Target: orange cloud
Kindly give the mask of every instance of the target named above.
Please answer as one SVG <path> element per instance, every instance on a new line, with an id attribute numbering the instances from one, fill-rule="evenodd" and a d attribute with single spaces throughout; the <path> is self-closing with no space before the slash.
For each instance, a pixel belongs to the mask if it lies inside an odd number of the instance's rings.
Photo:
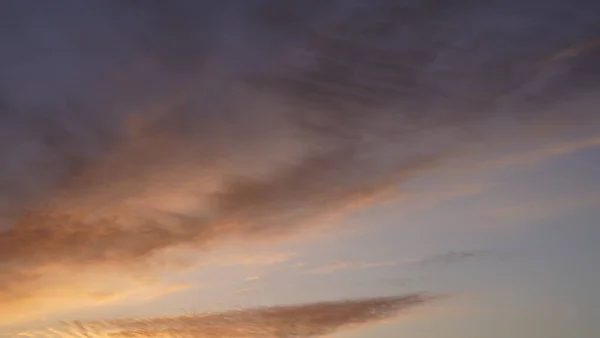
<path id="1" fill-rule="evenodd" d="M 215 7 L 207 2 L 170 2 L 167 5 L 147 1 L 99 2 L 89 6 L 74 5 L 66 11 L 60 4 L 45 8 L 40 28 L 32 32 L 28 25 L 39 13 L 26 5 L 6 6 L 1 12 L 15 22 L 12 53 L 0 61 L 0 305 L 6 314 L 28 299 L 35 299 L 49 281 L 59 289 L 71 284 L 52 267 L 66 271 L 117 269 L 150 271 L 180 266 L 174 257 L 178 249 L 209 250 L 224 241 L 268 241 L 311 229 L 325 217 L 367 205 L 419 174 L 465 153 L 470 144 L 506 139 L 506 121 L 520 128 L 509 128 L 511 139 L 539 137 L 528 132 L 550 120 L 561 132 L 598 123 L 597 84 L 580 77 L 598 78 L 583 56 L 590 48 L 579 50 L 548 78 L 547 69 L 523 70 L 539 62 L 538 57 L 581 41 L 576 29 L 562 30 L 547 8 L 521 13 L 510 4 L 502 11 L 487 11 L 485 6 L 432 6 L 431 1 L 406 8 L 402 3 L 366 5 L 368 9 L 346 8 L 338 15 L 319 5 L 255 5 L 253 2 L 239 2 L 243 10 L 219 8 L 225 20 L 212 20 Z M 511 26 L 486 24 L 486 31 L 471 36 L 468 32 L 480 31 L 478 20 L 464 20 L 454 13 L 506 13 L 507 18 L 539 23 L 517 35 Z M 48 48 L 48 35 L 35 32 L 53 31 L 61 39 Z M 438 24 L 457 17 L 456 29 L 448 31 Z M 560 24 L 582 25 L 575 12 Z M 90 289 L 99 299 L 113 291 Z M 413 20 L 397 20 L 398 13 L 409 13 Z M 419 38 L 394 32 L 422 32 Z M 550 151 L 557 154 L 583 145 Z M 220 33 L 231 28 L 236 32 L 226 37 Z M 224 31 L 220 25 L 238 22 Z M 571 71 L 580 66 L 591 72 Z M 461 41 L 460 48 L 445 48 Z"/>
<path id="2" fill-rule="evenodd" d="M 6 300 L 0 306 L 8 312 L 27 305 L 26 298 L 44 299 L 44 287 L 50 279 L 56 284 L 73 285 L 67 278 L 57 279 L 60 274 L 49 267 L 59 266 L 62 271 L 86 269 L 100 271 L 106 270 L 137 271 L 141 273 L 158 272 L 165 268 L 178 267 L 177 253 L 179 249 L 210 249 L 226 240 L 242 243 L 249 241 L 269 241 L 310 228 L 311 221 L 371 202 L 370 196 L 375 197 L 388 190 L 390 185 L 417 170 L 426 162 L 417 161 L 406 169 L 377 182 L 368 181 L 351 183 L 343 181 L 334 187 L 326 187 L 323 181 L 335 173 L 327 167 L 332 159 L 323 158 L 313 167 L 302 164 L 300 169 L 295 167 L 266 182 L 253 180 L 237 181 L 212 197 L 211 218 L 171 212 L 141 213 L 139 220 L 132 217 L 139 209 L 116 204 L 105 206 L 95 213 L 92 208 L 98 201 L 95 195 L 81 195 L 75 191 L 74 196 L 62 195 L 38 211 L 33 210 L 21 216 L 12 228 L 0 234 L 0 256 L 4 269 L 0 279 L 0 299 Z M 238 264 L 253 265 L 278 264 L 292 257 L 286 253 L 268 253 L 261 257 L 244 255 L 225 257 L 225 261 L 215 261 L 209 257 L 205 264 Z M 90 284 L 91 294 L 102 295 Z M 79 297 L 65 295 L 65 298 L 84 299 Z M 119 192 L 116 188 L 109 193 Z"/>
<path id="3" fill-rule="evenodd" d="M 80 336 L 93 337 L 201 337 L 261 338 L 289 336 L 300 337 L 321 337 L 342 330 L 389 320 L 420 305 L 427 304 L 436 298 L 417 294 L 416 295 L 343 301 L 244 309 L 219 313 L 191 314 L 163 317 L 132 319 L 118 319 L 95 322 L 77 322 L 67 323 L 63 326 L 37 332 L 30 332 L 21 334 L 30 337 L 45 337 L 53 331 L 57 337 L 76 337 Z"/>
<path id="4" fill-rule="evenodd" d="M 96 266 L 76 268 L 76 274 L 69 265 L 54 264 L 38 268 L 37 272 L 33 269 L 20 273 L 17 279 L 14 274 L 2 275 L 3 288 L 0 297 L 0 325 L 26 321 L 50 313 L 56 312 L 69 311 L 84 307 L 95 307 L 120 302 L 142 302 L 151 300 L 189 288 L 189 284 L 175 283 L 166 283 L 149 276 L 131 274 L 124 274 L 121 269 L 103 269 Z"/>
<path id="5" fill-rule="evenodd" d="M 178 166 L 170 167 L 175 173 L 163 172 L 173 183 L 151 183 L 155 176 L 137 178 L 127 176 L 119 181 L 119 169 L 114 176 L 104 170 L 100 180 L 94 179 L 95 173 L 83 180 L 84 184 L 77 180 L 73 188 L 50 199 L 46 206 L 37 207 L 19 217 L 13 227 L 0 233 L 0 257 L 3 273 L 0 277 L 0 308 L 3 313 L 28 313 L 18 309 L 31 308 L 47 295 L 60 293 L 56 291 L 45 291 L 48 279 L 59 289 L 67 289 L 74 283 L 64 279 L 56 279 L 57 272 L 49 267 L 60 266 L 65 270 L 86 268 L 101 271 L 105 269 L 140 270 L 140 266 L 149 267 L 148 271 L 178 267 L 177 259 L 169 259 L 178 248 L 209 249 L 224 241 L 268 241 L 310 229 L 320 219 L 369 204 L 388 194 L 397 184 L 437 165 L 438 157 L 409 157 L 381 170 L 348 155 L 327 154 L 313 157 L 290 167 L 283 166 L 265 178 L 232 179 L 221 176 L 222 185 L 205 190 L 200 189 L 199 198 L 184 188 L 187 181 L 192 189 L 203 186 L 194 177 L 180 173 Z M 40 311 L 80 304 L 118 297 L 113 291 L 96 290 L 95 284 L 83 285 L 89 281 L 76 281 L 85 291 L 64 295 L 63 300 L 42 306 L 35 305 Z M 596 145 L 597 138 L 538 151 L 533 158 L 561 154 Z M 288 256 L 268 255 L 262 258 L 252 257 L 231 258 L 239 264 L 271 264 L 286 261 Z M 130 185 L 137 186 L 149 184 L 143 194 L 123 189 Z M 352 268 L 345 265 L 324 269 L 329 271 Z M 103 186 L 107 175 L 114 178 L 109 185 Z M 194 215 L 197 207 L 203 212 Z M 519 161 L 531 156 L 519 156 Z M 128 167 L 121 164 L 112 168 Z M 168 194 L 161 193 L 166 186 Z"/>

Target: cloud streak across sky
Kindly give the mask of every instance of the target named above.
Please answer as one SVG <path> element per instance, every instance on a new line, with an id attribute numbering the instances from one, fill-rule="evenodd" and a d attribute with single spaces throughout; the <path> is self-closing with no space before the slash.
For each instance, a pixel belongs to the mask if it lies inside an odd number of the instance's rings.
<path id="1" fill-rule="evenodd" d="M 271 337 L 322 337 L 338 331 L 392 319 L 415 307 L 434 301 L 434 296 L 416 295 L 306 304 L 244 309 L 219 313 L 197 314 L 187 314 L 175 316 L 133 319 L 117 319 L 98 322 L 72 322 L 60 327 L 33 332 L 24 332 L 19 336 L 32 337 L 47 337 L 53 333 L 56 338 L 72 337 L 198 337 L 266 338 Z"/>
<path id="2" fill-rule="evenodd" d="M 356 270 L 373 268 L 393 266 L 399 264 L 399 262 L 393 261 L 371 262 L 351 261 L 339 261 L 332 264 L 319 267 L 306 271 L 307 274 L 314 274 L 318 275 L 323 274 L 328 274 L 336 272 L 343 270 Z"/>
<path id="3" fill-rule="evenodd" d="M 598 45 L 591 42 L 599 30 L 597 1 L 459 1 L 301 1 L 282 4 L 271 1 L 91 1 L 61 0 L 29 6 L 17 1 L 0 2 L 0 20 L 6 26 L 0 40 L 6 51 L 0 60 L 0 313 L 11 313 L 20 302 L 43 298 L 41 285 L 79 283 L 56 277 L 68 269 L 85 269 L 99 273 L 148 264 L 169 256 L 178 248 L 209 249 L 225 241 L 267 241 L 305 230 L 327 215 L 370 203 L 405 181 L 471 151 L 486 152 L 487 146 L 515 139 L 526 141 L 569 138 L 573 132 L 598 132 Z"/>

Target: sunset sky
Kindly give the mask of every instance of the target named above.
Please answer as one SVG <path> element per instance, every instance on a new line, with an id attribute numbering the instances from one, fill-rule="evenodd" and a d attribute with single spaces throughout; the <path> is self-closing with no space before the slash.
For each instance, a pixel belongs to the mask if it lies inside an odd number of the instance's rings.
<path id="1" fill-rule="evenodd" d="M 600 268 L 600 112 L 600 3 L 589 0 L 518 1 L 264 0 L 191 1 L 186 0 L 6 1 L 0 3 L 0 337 L 162 337 L 507 338 L 594 338 L 600 330 Z"/>

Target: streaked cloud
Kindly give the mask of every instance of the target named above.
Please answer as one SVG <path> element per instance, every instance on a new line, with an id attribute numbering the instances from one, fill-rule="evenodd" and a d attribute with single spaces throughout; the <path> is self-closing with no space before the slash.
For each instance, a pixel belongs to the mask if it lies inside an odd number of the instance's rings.
<path id="1" fill-rule="evenodd" d="M 316 267 L 305 271 L 306 274 L 312 274 L 316 275 L 323 274 L 328 274 L 346 270 L 357 270 L 384 267 L 389 267 L 399 265 L 419 265 L 423 266 L 427 265 L 450 264 L 460 263 L 466 261 L 476 258 L 480 258 L 489 252 L 482 250 L 477 251 L 452 251 L 441 254 L 437 254 L 421 258 L 407 258 L 399 260 L 378 261 L 372 262 L 352 260 L 342 260 L 326 265 Z"/>
<path id="2" fill-rule="evenodd" d="M 550 219 L 559 216 L 579 211 L 588 208 L 600 206 L 600 197 L 594 190 L 593 192 L 577 193 L 569 193 L 538 196 L 534 198 L 505 198 L 497 202 L 494 207 L 482 207 L 475 211 L 471 217 L 476 221 L 483 222 L 490 219 L 502 220 L 508 227 L 511 224 L 520 224 L 525 221 L 537 221 Z"/>
<path id="3" fill-rule="evenodd" d="M 58 337 L 77 337 L 81 336 L 92 337 L 218 337 L 261 338 L 289 336 L 300 337 L 322 337 L 337 332 L 393 319 L 404 313 L 408 313 L 420 305 L 427 304 L 437 298 L 429 296 L 417 294 L 407 296 L 326 302 L 272 307 L 243 309 L 219 313 L 195 314 L 149 318 L 129 319 L 118 319 L 95 322 L 75 322 L 67 323 L 63 326 L 37 332 L 22 333 L 21 336 L 34 337 L 44 337 L 53 332 Z"/>
<path id="4" fill-rule="evenodd" d="M 399 264 L 399 262 L 395 261 L 370 262 L 356 261 L 340 261 L 327 265 L 311 269 L 305 272 L 308 274 L 327 274 L 335 272 L 342 270 L 356 270 L 372 268 L 393 266 Z"/>
<path id="5" fill-rule="evenodd" d="M 200 258 L 200 266 L 252 266 L 257 267 L 275 265 L 284 263 L 292 259 L 297 255 L 293 252 L 287 251 L 282 251 L 262 250 L 248 247 L 243 250 L 218 250 L 204 254 Z"/>
<path id="6" fill-rule="evenodd" d="M 241 288 L 234 291 L 234 294 L 239 295 L 246 295 L 256 290 L 252 288 Z"/>
<path id="7" fill-rule="evenodd" d="M 492 156 L 487 145 L 517 139 L 527 143 L 542 139 L 563 140 L 569 134 L 598 124 L 598 71 L 591 45 L 552 62 L 550 66 L 540 60 L 588 39 L 593 4 L 579 1 L 558 25 L 554 17 L 565 10 L 566 2 L 522 9 L 512 0 L 499 3 L 432 6 L 429 1 L 413 5 L 382 0 L 363 3 L 370 10 L 337 0 L 326 6 L 313 2 L 283 6 L 241 1 L 230 4 L 179 0 L 164 4 L 142 1 L 105 1 L 87 5 L 66 1 L 33 7 L 16 2 L 0 2 L 0 20 L 13 23 L 10 33 L 1 37 L 7 51 L 0 56 L 0 283 L 0 313 L 16 313 L 44 295 L 75 285 L 99 299 L 113 299 L 119 291 L 98 289 L 93 280 L 70 281 L 61 271 L 113 271 L 103 285 L 120 282 L 123 274 L 135 271 L 151 274 L 180 267 L 179 249 L 207 253 L 225 243 L 236 245 L 272 241 L 313 230 L 327 217 L 372 204 L 394 192 L 398 186 L 446 163 L 479 152 Z M 288 258 L 275 256 L 266 258 L 234 258 L 217 264 L 279 264 Z M 558 154 L 580 149 L 598 141 L 585 141 L 548 152 Z M 539 130 L 550 123 L 551 137 Z M 398 13 L 410 13 L 410 20 L 398 19 Z M 507 16 L 489 20 L 489 12 Z M 516 27 L 515 22 L 535 23 Z"/>
<path id="8" fill-rule="evenodd" d="M 28 318 L 36 318 L 47 313 L 73 310 L 83 307 L 91 308 L 119 303 L 144 302 L 149 301 L 190 288 L 192 284 L 165 282 L 154 279 L 136 278 L 130 274 L 124 274 L 113 271 L 88 270 L 80 269 L 75 274 L 70 270 L 60 267 L 51 272 L 40 272 L 36 275 L 24 275 L 21 279 L 5 285 L 11 287 L 0 294 L 0 324 L 4 324 L 27 321 Z"/>
<path id="9" fill-rule="evenodd" d="M 422 259 L 415 260 L 414 262 L 423 265 L 436 265 L 440 264 L 442 265 L 460 263 L 484 256 L 489 252 L 482 250 L 476 251 L 451 251 L 446 253 L 433 255 Z"/>
<path id="10" fill-rule="evenodd" d="M 474 169 L 495 169 L 517 165 L 522 165 L 533 164 L 547 158 L 550 158 L 600 146 L 600 136 L 596 135 L 588 137 L 578 138 L 574 140 L 568 140 L 542 145 L 528 151 L 516 152 L 478 163 Z"/>
<path id="11" fill-rule="evenodd" d="M 298 262 L 288 265 L 289 268 L 301 268 L 306 266 L 306 263 L 302 262 Z"/>

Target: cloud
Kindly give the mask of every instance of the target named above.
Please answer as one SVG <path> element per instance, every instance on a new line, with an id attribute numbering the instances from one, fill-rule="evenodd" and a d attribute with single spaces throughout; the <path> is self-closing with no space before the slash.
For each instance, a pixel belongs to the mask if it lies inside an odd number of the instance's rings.
<path id="1" fill-rule="evenodd" d="M 332 264 L 319 267 L 306 271 L 307 274 L 328 274 L 342 270 L 355 270 L 372 268 L 393 266 L 399 264 L 399 262 L 393 261 L 372 262 L 352 261 L 339 261 Z"/>
<path id="2" fill-rule="evenodd" d="M 483 207 L 476 210 L 473 214 L 468 216 L 476 222 L 483 223 L 487 220 L 492 219 L 501 220 L 505 226 L 510 226 L 516 224 L 523 224 L 524 221 L 532 221 L 537 222 L 572 213 L 589 208 L 597 207 L 600 203 L 600 198 L 596 192 L 579 192 L 575 193 L 565 192 L 561 194 L 547 194 L 543 196 L 534 198 L 504 198 L 496 202 L 494 208 L 488 207 Z"/>
<path id="3" fill-rule="evenodd" d="M 115 303 L 136 302 L 144 302 L 152 300 L 190 288 L 191 284 L 179 283 L 169 283 L 154 279 L 140 278 L 117 271 L 89 269 L 79 269 L 75 275 L 69 268 L 54 266 L 51 271 L 47 271 L 22 275 L 19 279 L 14 279 L 4 285 L 4 291 L 0 296 L 0 325 L 27 321 L 32 318 L 37 318 L 41 315 L 54 312 L 72 311 L 84 307 L 97 307 Z"/>
<path id="4" fill-rule="evenodd" d="M 479 257 L 487 253 L 486 251 L 451 251 L 449 252 L 435 255 L 419 259 L 417 258 L 408 258 L 400 260 L 372 262 L 358 261 L 349 260 L 343 261 L 338 261 L 334 263 L 306 270 L 305 273 L 318 275 L 321 274 L 328 274 L 344 270 L 357 270 L 382 267 L 388 267 L 403 264 L 435 265 L 444 264 L 451 264 L 458 263 L 478 257 Z"/>
<path id="5" fill-rule="evenodd" d="M 302 262 L 298 262 L 288 265 L 289 268 L 301 268 L 306 266 L 306 263 Z"/>
<path id="6" fill-rule="evenodd" d="M 250 294 L 248 293 L 252 292 L 256 290 L 252 288 L 241 288 L 234 291 L 234 294 L 242 296 L 245 295 Z"/>
<path id="7" fill-rule="evenodd" d="M 485 251 L 451 251 L 449 252 L 435 255 L 418 260 L 415 260 L 415 263 L 422 265 L 440 265 L 453 264 L 462 262 L 476 258 L 488 253 Z"/>
<path id="8" fill-rule="evenodd" d="M 86 269 L 161 270 L 178 249 L 210 250 L 227 241 L 240 244 L 259 241 L 270 241 L 311 229 L 323 217 L 373 202 L 401 184 L 446 162 L 477 151 L 488 152 L 488 145 L 516 139 L 526 142 L 549 137 L 539 129 L 552 124 L 552 139 L 563 139 L 574 131 L 594 129 L 598 121 L 598 69 L 594 44 L 578 50 L 575 56 L 541 62 L 596 35 L 598 2 L 583 0 L 520 5 L 514 0 L 493 4 L 439 4 L 429 1 L 412 4 L 388 1 L 309 1 L 299 5 L 234 1 L 226 4 L 181 0 L 165 3 L 142 1 L 104 1 L 87 6 L 68 0 L 33 7 L 15 2 L 0 2 L 0 20 L 12 23 L 0 40 L 8 52 L 0 56 L 0 301 L 4 312 L 40 291 L 48 279 L 58 281 L 53 265 L 72 270 Z M 570 13 L 557 24 L 555 14 Z"/>
<path id="9" fill-rule="evenodd" d="M 247 338 L 258 337 L 262 338 L 287 336 L 302 337 L 321 337 L 339 331 L 395 318 L 406 311 L 411 311 L 414 307 L 432 302 L 436 297 L 416 294 L 408 296 L 366 299 L 294 305 L 244 309 L 218 313 L 180 315 L 176 316 L 133 319 L 118 319 L 99 322 L 77 322 L 67 323 L 65 327 L 52 329 L 61 337 L 79 336 L 96 337 L 106 336 L 119 337 L 241 337 Z M 38 337 L 31 331 L 28 337 Z"/>
<path id="10" fill-rule="evenodd" d="M 246 247 L 246 250 L 217 250 L 205 254 L 200 257 L 201 265 L 214 266 L 252 266 L 257 267 L 275 265 L 287 262 L 296 256 L 295 253 L 288 251 L 281 251 L 261 250 L 257 248 L 252 248 Z"/>
<path id="11" fill-rule="evenodd" d="M 558 156 L 600 146 L 600 136 L 594 135 L 595 136 L 581 138 L 574 140 L 568 140 L 550 143 L 525 152 L 519 152 L 510 154 L 493 159 L 485 161 L 475 165 L 474 169 L 491 168 L 497 168 L 513 166 L 519 164 L 531 164 L 550 157 Z"/>

